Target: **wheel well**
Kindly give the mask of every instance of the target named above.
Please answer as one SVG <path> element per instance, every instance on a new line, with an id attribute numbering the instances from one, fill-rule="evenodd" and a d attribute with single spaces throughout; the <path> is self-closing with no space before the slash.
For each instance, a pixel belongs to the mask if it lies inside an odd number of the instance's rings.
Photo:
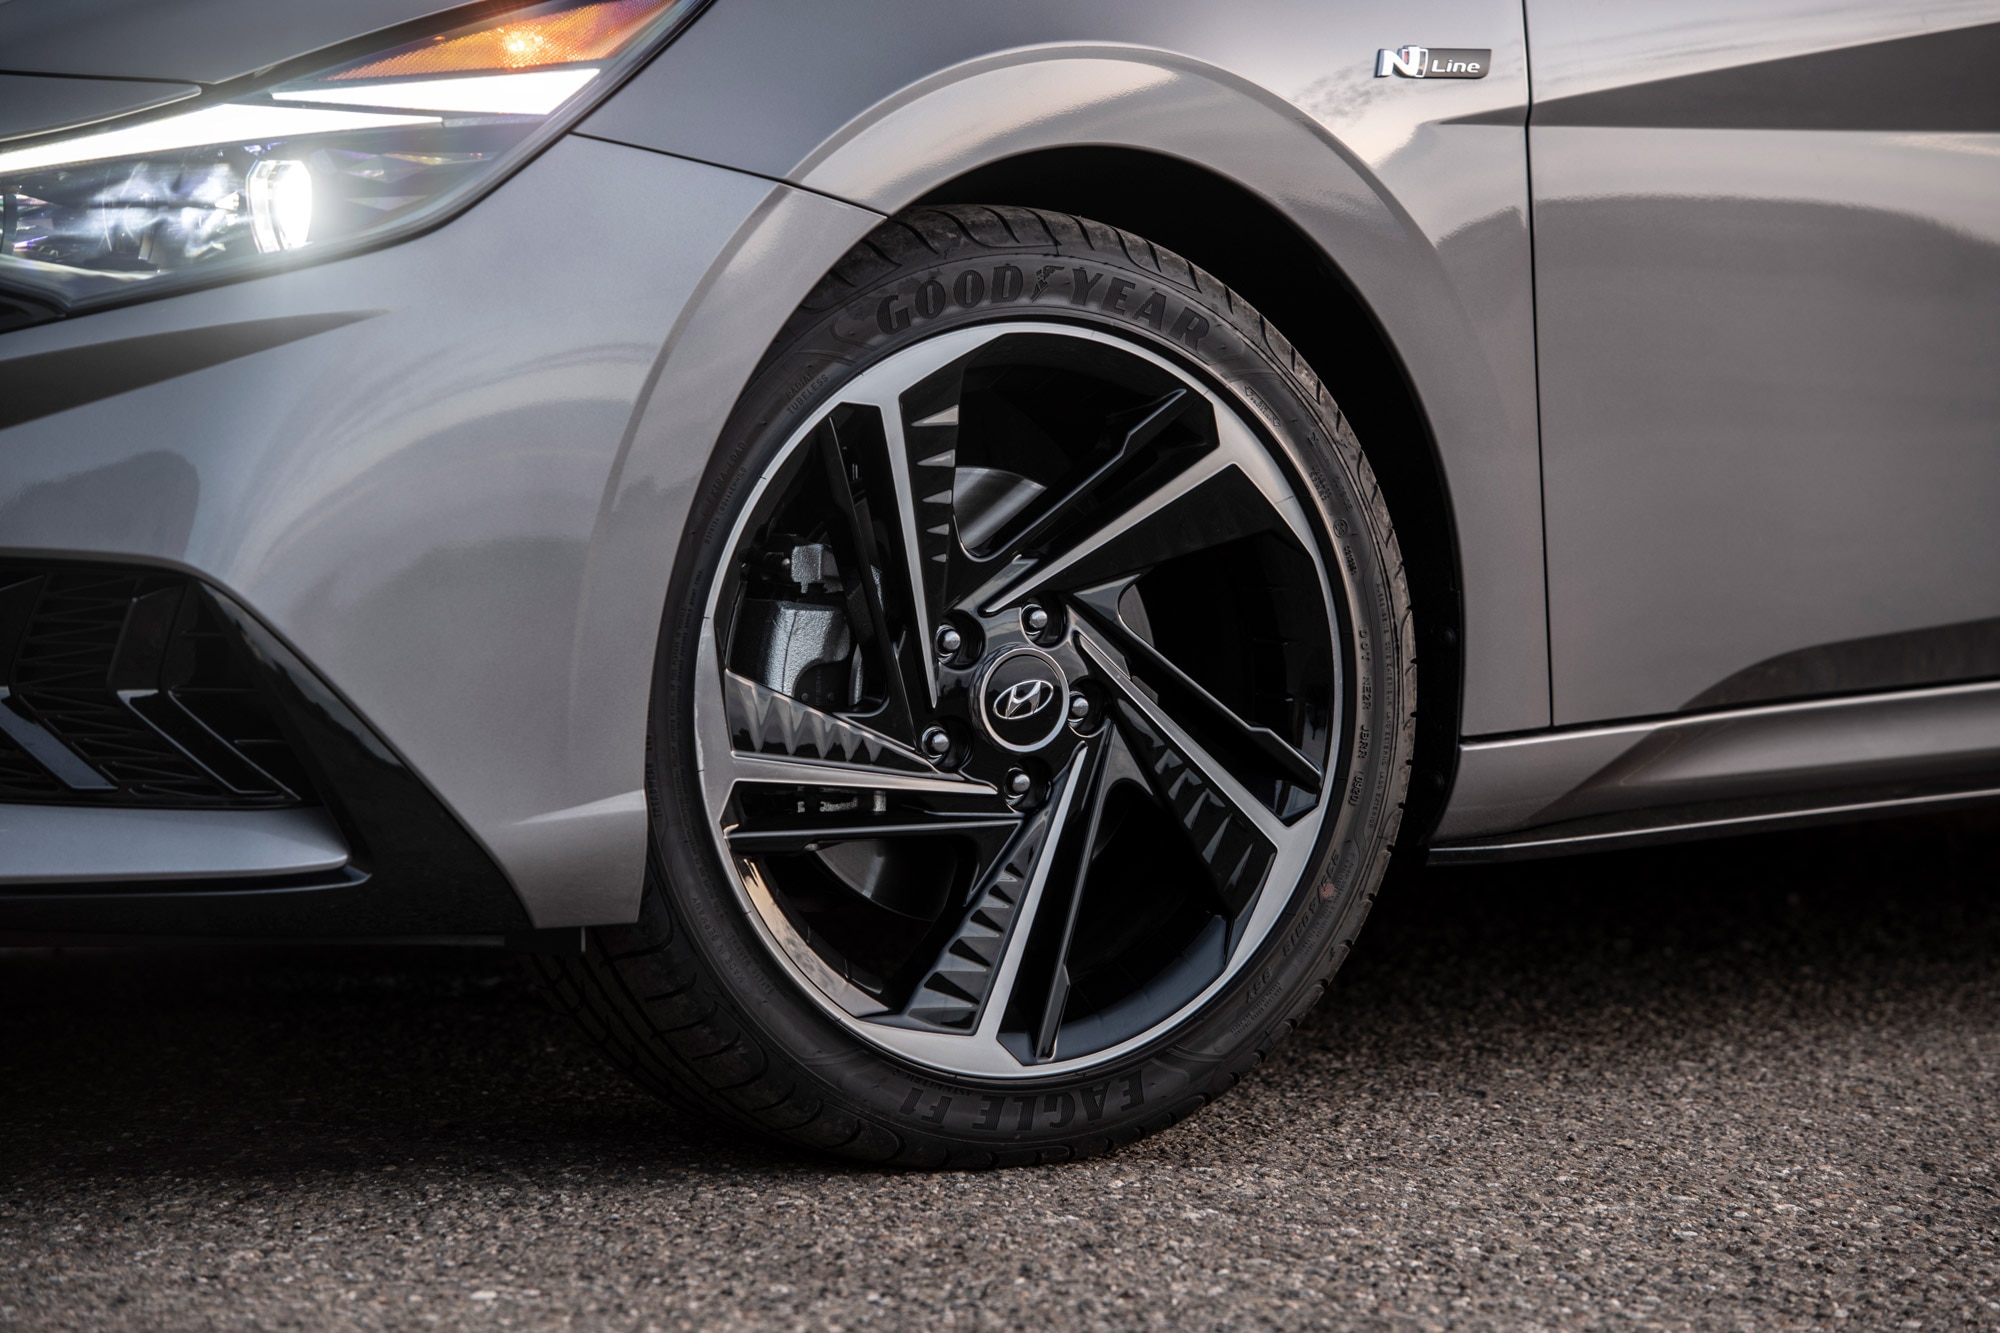
<path id="1" fill-rule="evenodd" d="M 1455 769 L 1460 718 L 1462 618 L 1457 546 L 1443 476 L 1429 426 L 1400 360 L 1366 305 L 1331 260 L 1274 207 L 1236 183 L 1185 161 L 1129 149 L 1078 147 L 1032 153 L 979 168 L 928 192 L 917 204 L 1009 204 L 1072 213 L 1133 232 L 1179 253 L 1247 298 L 1304 355 L 1354 427 L 1388 501 L 1405 563 L 1417 632 L 1419 709 L 1414 766 L 1400 844 L 1411 848 L 1427 838 L 1439 815 Z"/>

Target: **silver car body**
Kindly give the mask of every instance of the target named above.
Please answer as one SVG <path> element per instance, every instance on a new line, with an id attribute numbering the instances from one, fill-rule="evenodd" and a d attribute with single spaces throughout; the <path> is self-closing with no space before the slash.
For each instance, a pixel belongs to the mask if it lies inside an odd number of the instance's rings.
<path id="1" fill-rule="evenodd" d="M 0 333 L 0 554 L 139 562 L 193 573 L 252 612 L 390 745 L 495 861 L 537 928 L 632 920 L 646 856 L 645 723 L 662 609 L 691 494 L 732 405 L 778 328 L 817 279 L 886 215 L 1076 148 L 1171 164 L 1288 226 L 1324 263 L 1296 274 L 1298 309 L 1358 300 L 1404 379 L 1444 526 L 1420 533 L 1447 595 L 1419 596 L 1421 704 L 1445 738 L 1419 761 L 1435 856 L 1501 856 L 1979 796 L 2000 785 L 2000 376 L 2000 86 L 1964 50 L 2000 50 L 2000 0 L 1961 0 L 1916 11 L 1881 0 L 1606 6 L 1570 0 L 1453 0 L 1423 6 L 1079 1 L 946 8 L 913 0 L 719 0 L 632 81 L 480 203 L 428 234 L 372 252 Z M 0 17 L 1 136 L 114 114 L 439 8 L 432 0 L 343 0 L 272 15 L 247 0 L 14 0 Z M 0 880 L 18 886 L 124 880 L 151 865 L 195 886 L 224 875 L 290 874 L 340 857 L 338 833 L 240 811 L 171 816 L 0 806 Z M 1411 43 L 1491 49 L 1482 79 L 1376 77 L 1377 52 Z M 32 374 L 52 408 L 18 421 L 5 405 Z"/>

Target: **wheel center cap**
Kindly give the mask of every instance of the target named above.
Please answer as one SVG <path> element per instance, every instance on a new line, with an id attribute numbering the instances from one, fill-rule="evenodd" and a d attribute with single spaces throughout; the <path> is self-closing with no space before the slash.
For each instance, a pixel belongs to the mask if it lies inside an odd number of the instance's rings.
<path id="1" fill-rule="evenodd" d="M 996 655 L 982 671 L 977 692 L 977 715 L 982 728 L 995 743 L 1010 751 L 1029 752 L 1050 743 L 1061 731 L 1067 718 L 1067 680 L 1057 661 L 1037 649 L 1018 646 Z"/>

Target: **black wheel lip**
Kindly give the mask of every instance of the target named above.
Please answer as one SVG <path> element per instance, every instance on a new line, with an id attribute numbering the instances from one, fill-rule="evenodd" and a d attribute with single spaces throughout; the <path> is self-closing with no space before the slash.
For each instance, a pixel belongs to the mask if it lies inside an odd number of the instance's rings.
<path id="1" fill-rule="evenodd" d="M 730 548 L 743 537 L 745 521 L 788 458 L 833 409 L 854 399 L 853 386 L 885 363 L 926 344 L 976 331 L 988 331 L 987 341 L 1012 335 L 1081 336 L 1158 364 L 1194 386 L 1253 435 L 1263 456 L 1278 469 L 1307 518 L 1309 549 L 1323 578 L 1339 673 L 1340 717 L 1329 742 L 1329 762 L 1313 845 L 1301 861 L 1306 871 L 1330 870 L 1330 854 L 1359 813 L 1342 796 L 1357 763 L 1359 653 L 1353 639 L 1360 593 L 1341 558 L 1333 520 L 1287 445 L 1267 417 L 1268 406 L 1253 389 L 1246 396 L 1165 338 L 1106 319 L 1057 310 L 1036 310 L 1029 316 L 985 311 L 931 327 L 918 339 L 840 364 L 845 373 L 816 388 L 810 402 L 799 405 L 789 430 L 756 473 L 742 472 L 749 485 L 735 496 Z M 1112 1048 L 1061 1061 L 1005 1071 L 966 1071 L 928 1062 L 876 1040 L 882 1028 L 835 1009 L 794 966 L 755 910 L 746 912 L 762 946 L 817 1002 L 814 1007 L 889 1060 L 922 1080 L 987 1080 L 1012 1090 L 1070 1086 L 1078 1074 L 1133 1065 L 1174 1044 L 1210 1014 L 1237 981 L 1264 965 L 1279 940 L 1275 918 L 1322 873 L 1300 874 L 1255 943 L 1234 953 L 1223 975 L 1157 1026 Z M 724 581 L 720 567 L 696 574 L 710 583 L 703 628 L 713 625 L 715 596 Z M 721 871 L 740 900 L 744 893 L 723 846 L 718 852 Z M 1247 340 L 1274 377 L 1285 371 Z"/>

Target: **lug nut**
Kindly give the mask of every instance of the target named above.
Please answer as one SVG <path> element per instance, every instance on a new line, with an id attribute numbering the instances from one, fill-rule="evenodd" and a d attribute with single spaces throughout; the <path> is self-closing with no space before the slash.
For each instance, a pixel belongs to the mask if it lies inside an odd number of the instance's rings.
<path id="1" fill-rule="evenodd" d="M 1068 703 L 1068 715 L 1071 720 L 1080 722 L 1087 718 L 1091 711 L 1091 704 L 1086 695 L 1079 691 L 1071 694 Z"/>
<path id="2" fill-rule="evenodd" d="M 1010 796 L 1017 797 L 1026 795 L 1032 787 L 1032 780 L 1026 772 L 1020 769 L 1011 769 L 1005 778 L 1005 789 Z"/>
<path id="3" fill-rule="evenodd" d="M 940 656 L 949 657 L 956 655 L 964 645 L 964 635 L 956 628 L 948 623 L 939 627 L 935 635 L 936 650 Z"/>
<path id="4" fill-rule="evenodd" d="M 1030 634 L 1038 635 L 1044 631 L 1050 622 L 1049 612 L 1040 606 L 1031 604 L 1023 608 L 1021 615 L 1023 625 Z"/>
<path id="5" fill-rule="evenodd" d="M 934 726 L 923 732 L 922 745 L 924 750 L 934 756 L 941 757 L 950 751 L 952 743 L 950 735 L 943 727 Z"/>

